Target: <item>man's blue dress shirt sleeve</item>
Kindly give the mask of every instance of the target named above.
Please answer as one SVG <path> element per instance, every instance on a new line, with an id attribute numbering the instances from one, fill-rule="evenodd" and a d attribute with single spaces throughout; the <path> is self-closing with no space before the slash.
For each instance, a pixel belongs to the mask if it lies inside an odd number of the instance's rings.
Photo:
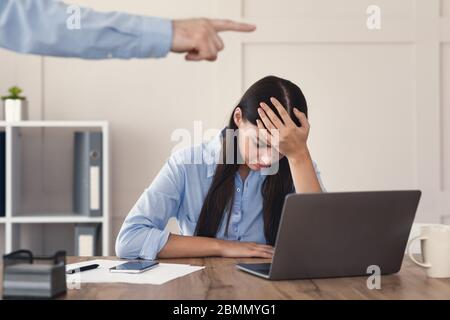
<path id="1" fill-rule="evenodd" d="M 0 0 L 0 47 L 22 53 L 67 57 L 77 57 L 87 59 L 99 59 L 114 58 L 125 59 L 134 58 L 163 57 L 170 51 L 172 39 L 172 22 L 168 19 L 127 14 L 116 12 L 99 12 L 86 8 L 80 8 L 80 29 L 72 29 L 67 26 L 67 21 L 75 11 L 68 10 L 69 5 L 53 0 Z"/>

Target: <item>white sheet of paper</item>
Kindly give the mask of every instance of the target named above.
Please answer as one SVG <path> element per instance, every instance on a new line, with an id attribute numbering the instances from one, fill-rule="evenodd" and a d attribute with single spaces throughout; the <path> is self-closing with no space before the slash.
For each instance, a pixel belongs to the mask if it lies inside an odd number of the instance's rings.
<path id="1" fill-rule="evenodd" d="M 160 285 L 172 280 L 186 275 L 204 268 L 204 266 L 195 266 L 184 264 L 177 264 L 161 263 L 157 266 L 145 272 L 138 274 L 112 273 L 108 269 L 112 267 L 127 262 L 122 260 L 99 260 L 84 261 L 84 262 L 66 265 L 66 270 L 92 264 L 99 264 L 98 268 L 69 275 L 66 276 L 66 281 L 71 284 L 79 282 L 82 283 L 121 283 L 144 284 L 149 284 Z"/>

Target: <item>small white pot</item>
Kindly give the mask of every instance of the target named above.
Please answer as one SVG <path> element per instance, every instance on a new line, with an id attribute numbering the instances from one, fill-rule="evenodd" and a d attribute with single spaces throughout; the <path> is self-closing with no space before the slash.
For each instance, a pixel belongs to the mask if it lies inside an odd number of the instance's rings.
<path id="1" fill-rule="evenodd" d="M 20 121 L 27 120 L 28 116 L 28 107 L 27 102 L 26 100 L 16 99 L 7 99 L 3 101 L 4 107 L 4 111 L 5 121 L 10 122 L 15 122 Z"/>

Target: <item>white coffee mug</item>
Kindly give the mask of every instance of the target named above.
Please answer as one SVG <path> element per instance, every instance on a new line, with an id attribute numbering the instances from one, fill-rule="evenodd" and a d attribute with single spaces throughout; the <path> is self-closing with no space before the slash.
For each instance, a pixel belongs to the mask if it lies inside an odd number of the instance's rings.
<path id="1" fill-rule="evenodd" d="M 421 227 L 421 234 L 418 236 L 410 240 L 407 247 L 407 252 L 411 260 L 418 265 L 427 269 L 427 276 L 434 278 L 450 278 L 450 225 L 437 225 L 425 225 Z M 417 240 L 421 240 L 421 253 L 423 262 L 419 262 L 413 255 L 411 251 L 412 244 Z"/>

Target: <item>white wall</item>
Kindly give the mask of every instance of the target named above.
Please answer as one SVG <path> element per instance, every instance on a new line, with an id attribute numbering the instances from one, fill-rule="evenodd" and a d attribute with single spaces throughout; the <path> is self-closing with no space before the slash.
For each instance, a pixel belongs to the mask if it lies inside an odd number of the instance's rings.
<path id="1" fill-rule="evenodd" d="M 309 103 L 312 128 L 310 143 L 313 157 L 318 162 L 328 191 L 418 188 L 424 191 L 417 222 L 438 222 L 441 214 L 450 214 L 450 82 L 450 0 L 376 0 L 276 0 L 175 0 L 79 1 L 73 2 L 104 10 L 121 10 L 135 13 L 173 17 L 203 16 L 236 18 L 256 22 L 258 31 L 251 35 L 225 34 L 226 51 L 221 54 L 218 62 L 186 63 L 182 56 L 171 55 L 165 60 L 101 61 L 31 57 L 0 51 L 0 88 L 2 92 L 15 82 L 23 87 L 30 100 L 32 119 L 65 120 L 107 120 L 111 122 L 113 239 L 130 207 L 159 170 L 174 145 L 170 140 L 170 133 L 177 128 L 193 129 L 193 121 L 202 120 L 205 128 L 222 126 L 244 89 L 260 77 L 271 74 L 285 77 L 297 83 L 303 90 Z M 371 4 L 380 5 L 382 12 L 382 27 L 378 32 L 366 29 L 366 7 Z M 37 176 L 33 183 L 54 193 L 58 185 Z M 58 167 L 50 149 L 44 165 L 47 173 Z"/>

